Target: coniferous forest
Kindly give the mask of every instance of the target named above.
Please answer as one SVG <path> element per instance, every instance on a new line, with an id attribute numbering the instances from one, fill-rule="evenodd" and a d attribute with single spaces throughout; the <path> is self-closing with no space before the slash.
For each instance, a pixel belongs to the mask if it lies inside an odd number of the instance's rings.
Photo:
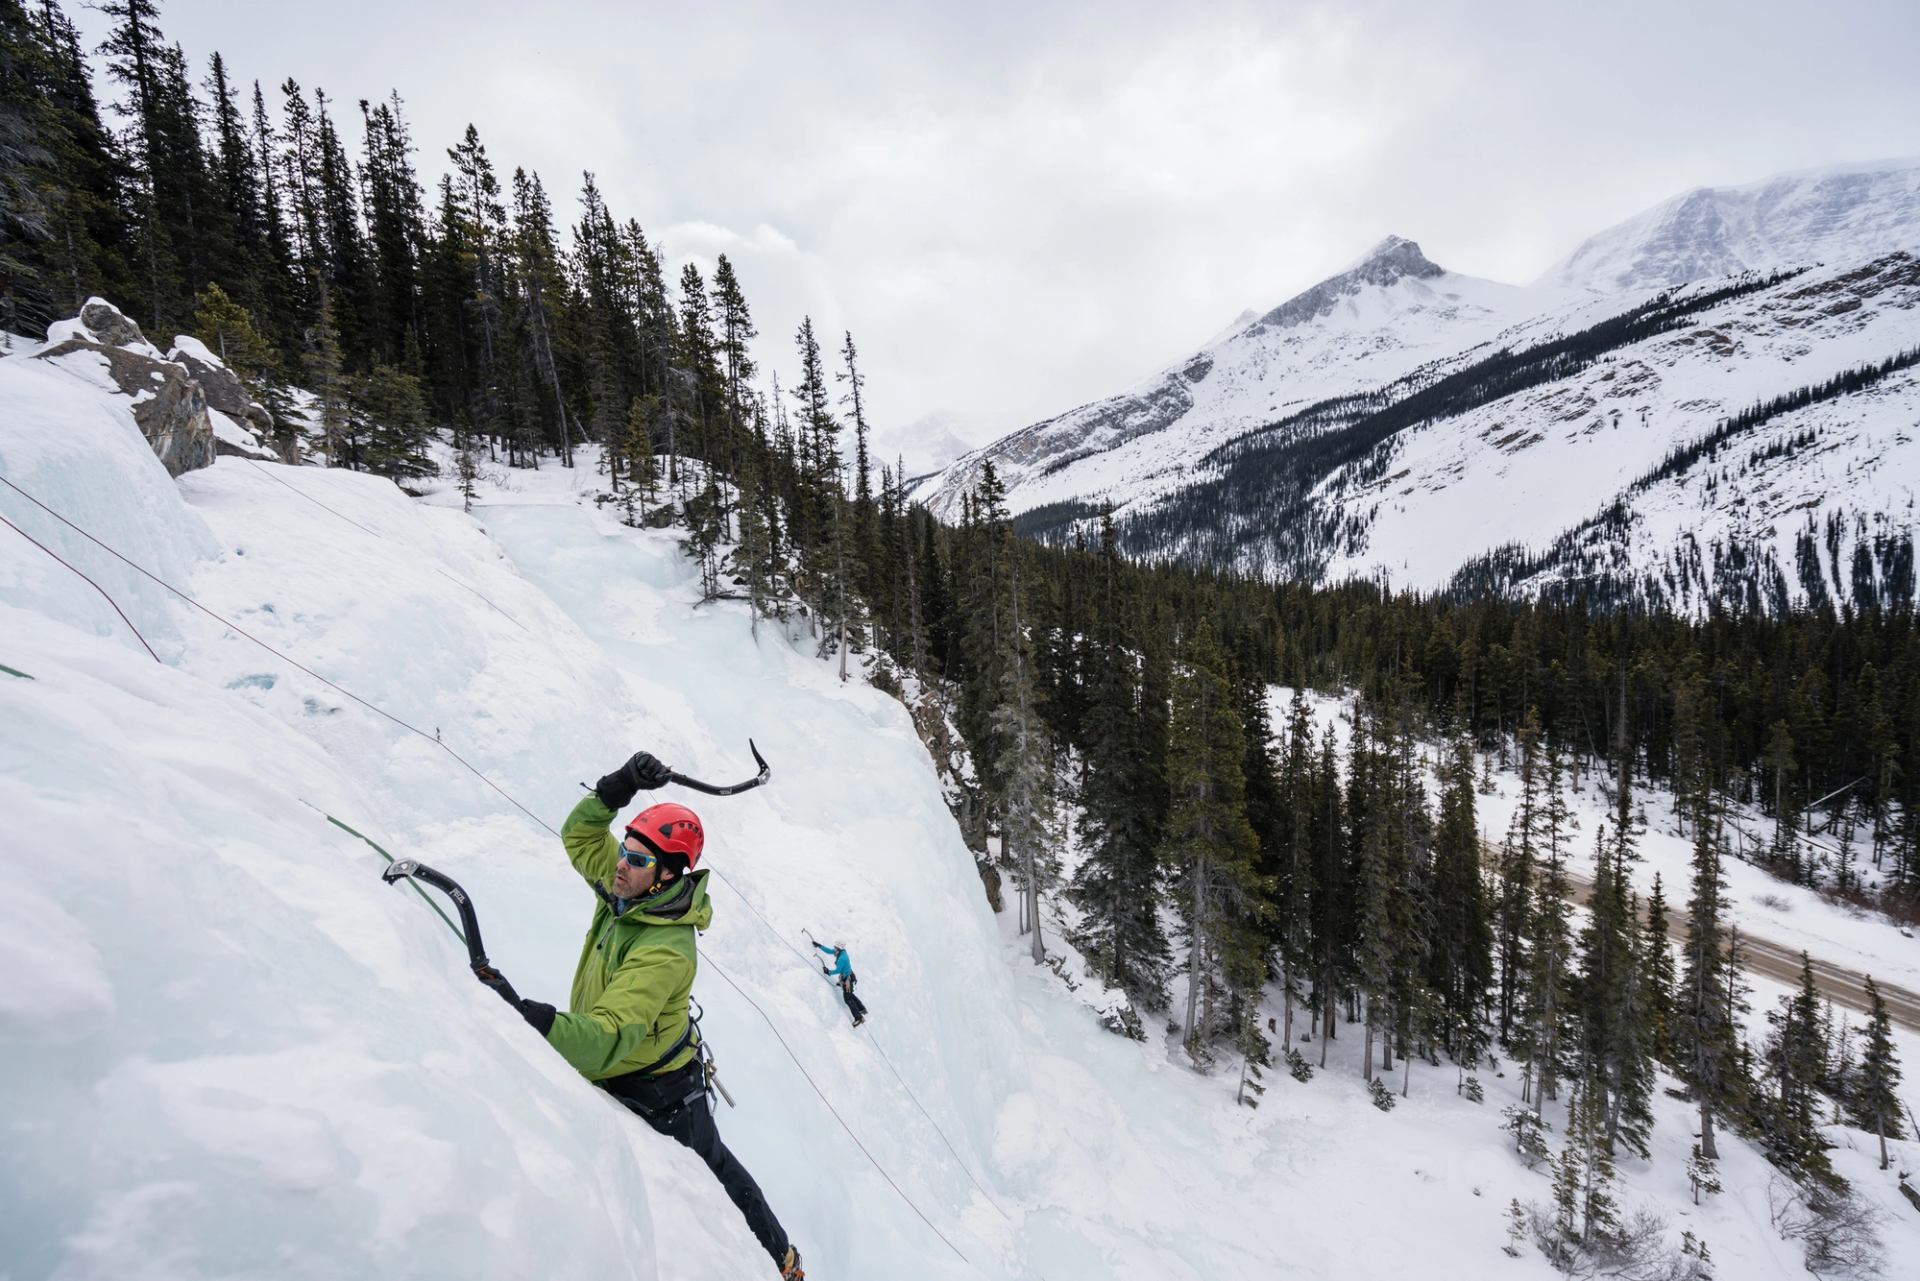
<path id="1" fill-rule="evenodd" d="M 1414 1059 L 1471 1073 L 1495 1054 L 1523 1071 L 1534 1112 L 1507 1118 L 1522 1155 L 1544 1160 L 1541 1101 L 1567 1106 L 1560 1231 L 1569 1249 L 1626 1231 L 1606 1194 L 1611 1160 L 1645 1148 L 1657 1064 L 1682 1081 L 1701 1119 L 1697 1186 L 1711 1185 L 1717 1131 L 1755 1135 L 1779 1165 L 1819 1185 L 1822 1093 L 1883 1132 L 1898 1131 L 1882 1009 L 1857 1048 L 1832 1035 L 1808 977 L 1763 1044 L 1745 1035 L 1718 868 L 1730 856 L 1910 920 L 1920 913 L 1920 645 L 1910 600 L 1699 618 L 1476 594 L 1422 597 L 1361 584 L 1315 585 L 1129 559 L 1111 514 L 1060 526 L 1046 544 L 1018 536 L 991 467 L 952 525 L 908 501 L 901 467 L 871 456 L 856 339 L 792 322 L 793 379 L 784 386 L 751 355 L 760 324 L 731 262 L 673 272 L 639 223 L 608 207 L 590 173 L 564 176 L 580 218 L 558 226 L 546 178 L 490 154 L 480 135 L 416 141 L 400 95 L 346 100 L 169 44 L 154 0 L 106 0 L 112 35 L 89 50 L 56 0 L 0 0 L 0 329 L 32 334 L 101 294 L 159 337 L 190 332 L 224 357 L 275 415 L 281 456 L 417 480 L 442 441 L 468 481 L 479 467 L 600 467 L 612 510 L 633 523 L 682 524 L 709 597 L 745 599 L 756 623 L 809 631 L 821 652 L 910 700 L 923 727 L 950 722 L 974 765 L 956 808 L 996 905 L 1017 912 L 1045 960 L 1047 901 L 1072 904 L 1073 944 L 1126 1000 L 1112 1025 L 1135 1036 L 1149 1016 L 1174 1022 L 1194 1063 L 1237 1050 L 1248 1102 L 1268 1065 L 1304 1079 L 1325 1063 L 1329 1038 L 1359 1038 L 1377 1100 L 1390 1108 Z M 1652 786 L 1673 793 L 1697 848 L 1692 882 L 1635 894 L 1636 794 Z M 1405 406 L 1329 406 L 1369 430 L 1323 446 L 1365 452 L 1395 418 L 1524 386 L 1545 373 L 1506 354 Z M 1566 793 L 1574 771 L 1606 779 L 1617 817 L 1582 845 L 1597 869 L 1584 922 L 1569 905 Z M 1512 831 L 1488 833 L 1474 811 L 1490 761 L 1518 774 L 1523 801 Z M 1351 747 L 1316 727 L 1304 690 L 1357 694 Z M 1568 339 L 1552 360 L 1583 361 L 1606 334 Z M 1234 465 L 1265 466 L 1274 441 L 1250 440 Z M 1670 323 L 1662 300 L 1617 326 Z M 1732 812 L 1773 820 L 1747 831 Z"/>

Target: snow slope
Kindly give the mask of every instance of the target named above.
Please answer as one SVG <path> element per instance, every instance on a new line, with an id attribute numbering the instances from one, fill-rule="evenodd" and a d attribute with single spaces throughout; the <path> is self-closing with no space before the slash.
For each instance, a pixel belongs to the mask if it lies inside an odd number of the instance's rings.
<path id="1" fill-rule="evenodd" d="M 1233 1103 L 1234 1063 L 1192 1074 L 1157 1027 L 1144 1045 L 1112 1038 L 988 909 L 927 757 L 901 706 L 764 628 L 758 645 L 734 606 L 697 608 L 697 576 L 671 534 L 626 530 L 595 509 L 593 467 L 489 474 L 471 516 L 444 490 L 419 503 L 374 477 L 232 459 L 172 483 L 137 436 L 128 403 L 68 368 L 0 357 L 0 474 L 195 596 L 227 623 L 194 612 L 4 486 L 0 513 L 106 588 L 161 656 L 157 663 L 100 595 L 11 530 L 0 528 L 0 665 L 0 749 L 0 1127 L 0 1275 L 28 1277 L 655 1276 L 703 1281 L 770 1274 L 735 1212 L 698 1162 L 589 1088 L 465 971 L 465 954 L 424 902 L 378 881 L 382 858 L 322 814 L 461 879 L 479 907 L 489 954 L 527 996 L 561 998 L 592 903 L 548 833 L 589 780 L 641 745 L 700 777 L 744 776 L 750 734 L 773 763 L 772 785 L 724 802 L 689 796 L 709 825 L 716 914 L 697 991 L 735 1109 L 720 1123 L 821 1278 L 1134 1277 L 1551 1276 L 1541 1258 L 1496 1256 L 1507 1199 L 1544 1200 L 1545 1180 L 1517 1164 L 1496 1128 L 1508 1078 L 1491 1078 L 1485 1106 L 1457 1098 L 1452 1068 L 1415 1067 L 1409 1100 L 1389 1116 L 1368 1105 L 1345 1038 L 1312 1084 L 1275 1080 L 1258 1112 Z M 1684 1200 L 1684 1119 L 1665 1108 L 1655 1162 L 1628 1162 L 1629 1193 L 1707 1235 L 1731 1275 L 1792 1278 L 1799 1262 L 1767 1229 L 1759 1158 L 1735 1146 L 1727 1195 L 1695 1211 Z M 857 1034 L 805 955 L 801 928 L 848 937 L 875 1017 Z M 404 728 L 238 634 L 238 627 L 419 730 Z M 1897 1259 L 1920 1260 L 1920 1242 L 1896 1236 Z"/>
<path id="2" fill-rule="evenodd" d="M 1897 247 L 1920 247 L 1920 156 L 1903 159 L 1826 167 L 1776 176 L 1742 186 L 1697 189 L 1675 197 L 1591 237 L 1541 278 L 1546 285 L 1611 294 L 1812 262 L 1834 263 L 1864 259 Z"/>
<path id="3" fill-rule="evenodd" d="M 1736 539 L 1772 547 L 1791 568 L 1793 541 L 1809 516 L 1822 523 L 1830 513 L 1884 535 L 1892 522 L 1910 529 L 1920 461 L 1912 440 L 1920 420 L 1911 370 L 1861 392 L 1778 418 L 1734 445 L 1729 457 L 1739 458 L 1814 426 L 1821 430 L 1817 451 L 1771 462 L 1744 476 L 1706 467 L 1639 495 L 1626 492 L 1675 448 L 1705 436 L 1722 416 L 1920 344 L 1920 256 L 1898 252 L 1864 263 L 1816 270 L 1694 316 L 1682 329 L 1635 343 L 1575 375 L 1400 434 L 1386 476 L 1345 489 L 1336 502 L 1365 532 L 1328 563 L 1329 577 L 1382 572 L 1397 586 L 1443 588 L 1459 566 L 1486 550 L 1514 542 L 1539 548 L 1621 496 L 1635 516 L 1627 563 L 1645 573 L 1688 537 L 1703 547 Z"/>
<path id="4" fill-rule="evenodd" d="M 1181 485 L 1188 472 L 1211 448 L 1316 401 L 1384 385 L 1435 359 L 1469 349 L 1516 321 L 1545 309 L 1558 295 L 1520 289 L 1446 271 L 1426 259 L 1415 242 L 1390 236 L 1350 267 L 1259 316 L 1243 316 L 1208 345 L 1117 395 L 1020 430 L 955 462 L 916 493 L 937 515 L 957 519 L 961 495 L 978 485 L 983 463 L 992 461 L 1016 514 L 1059 500 L 1135 502 Z"/>

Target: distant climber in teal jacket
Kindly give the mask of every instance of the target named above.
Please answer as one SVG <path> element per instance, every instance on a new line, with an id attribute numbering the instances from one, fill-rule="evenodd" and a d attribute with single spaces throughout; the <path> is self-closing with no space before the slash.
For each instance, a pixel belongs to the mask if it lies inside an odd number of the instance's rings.
<path id="1" fill-rule="evenodd" d="M 822 973 L 837 981 L 848 1009 L 852 1016 L 854 1028 L 864 1023 L 867 1011 L 863 1003 L 855 994 L 856 977 L 851 967 L 849 954 L 843 944 L 837 941 L 831 947 L 815 942 L 814 947 L 835 959 L 831 968 L 823 964 Z"/>

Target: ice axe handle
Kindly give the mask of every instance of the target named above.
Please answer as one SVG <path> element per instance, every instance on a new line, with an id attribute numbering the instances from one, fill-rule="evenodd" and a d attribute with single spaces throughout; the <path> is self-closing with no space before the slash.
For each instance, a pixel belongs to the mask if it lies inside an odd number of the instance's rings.
<path id="1" fill-rule="evenodd" d="M 483 947 L 476 913 L 468 896 L 462 887 L 450 877 L 429 866 L 409 858 L 395 861 L 382 871 L 382 881 L 391 884 L 407 878 L 423 882 L 447 895 L 457 907 L 463 929 L 462 935 L 468 949 L 470 965 L 476 973 L 490 966 Z"/>
<path id="2" fill-rule="evenodd" d="M 669 773 L 670 781 L 709 795 L 722 796 L 734 795 L 763 785 L 770 780 L 770 767 L 750 738 L 750 750 L 759 769 L 756 776 L 746 781 L 730 785 L 713 785 L 673 771 Z"/>

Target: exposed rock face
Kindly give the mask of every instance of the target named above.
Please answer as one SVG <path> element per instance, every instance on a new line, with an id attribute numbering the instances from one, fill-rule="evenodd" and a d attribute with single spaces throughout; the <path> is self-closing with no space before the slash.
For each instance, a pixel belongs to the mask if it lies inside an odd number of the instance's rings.
<path id="1" fill-rule="evenodd" d="M 272 415 L 251 396 L 237 375 L 229 369 L 208 363 L 182 349 L 170 353 L 170 359 L 181 364 L 202 387 L 209 407 L 248 424 L 265 438 L 273 434 L 274 422 Z"/>
<path id="2" fill-rule="evenodd" d="M 118 347 L 134 344 L 145 344 L 146 340 L 138 325 L 110 304 L 95 298 L 84 305 L 79 318 L 81 323 L 94 337 L 96 341 L 105 346 Z"/>
<path id="3" fill-rule="evenodd" d="M 97 353 L 106 359 L 109 374 L 120 391 L 135 398 L 134 416 L 145 437 L 172 476 L 210 465 L 216 456 L 215 437 L 204 389 L 182 366 L 118 346 L 70 338 L 41 354 L 40 359 L 54 360 L 83 350 Z M 109 307 L 103 309 L 131 329 L 130 342 L 144 342 L 135 326 Z M 81 319 L 91 332 L 101 332 L 87 315 L 95 310 L 91 304 Z"/>
<path id="4" fill-rule="evenodd" d="M 1262 329 L 1280 329 L 1297 327 L 1329 314 L 1342 299 L 1353 296 L 1366 287 L 1389 287 L 1404 279 L 1432 279 L 1445 274 L 1443 269 L 1426 258 L 1417 243 L 1397 236 L 1389 236 L 1351 269 L 1317 284 L 1264 315 L 1257 323 Z"/>

